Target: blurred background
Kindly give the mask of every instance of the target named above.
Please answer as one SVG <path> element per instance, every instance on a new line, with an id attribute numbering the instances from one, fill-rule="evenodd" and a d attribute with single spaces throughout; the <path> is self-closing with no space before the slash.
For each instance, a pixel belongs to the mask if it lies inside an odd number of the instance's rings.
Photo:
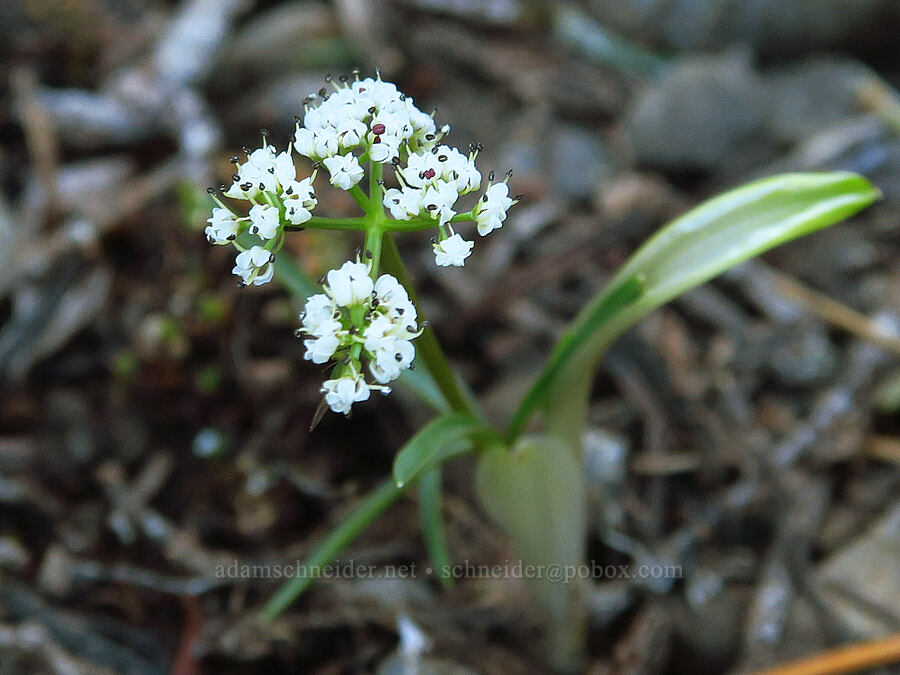
<path id="1" fill-rule="evenodd" d="M 558 3 L 535 0 L 185 0 L 6 0 L 0 8 L 0 673 L 292 673 L 397 672 L 398 617 L 407 617 L 429 642 L 417 663 L 429 673 L 542 672 L 534 617 L 519 579 L 464 579 L 445 592 L 431 578 L 321 580 L 278 621 L 261 627 L 254 616 L 279 581 L 215 577 L 216 565 L 292 562 L 305 555 L 353 501 L 389 473 L 393 453 L 428 414 L 404 392 L 361 405 L 350 421 L 331 414 L 310 434 L 321 378 L 292 335 L 300 302 L 278 286 L 236 289 L 231 251 L 208 246 L 202 233 L 210 206 L 205 187 L 229 181 L 234 151 L 258 146 L 260 127 L 283 149 L 304 95 L 321 88 L 325 74 L 376 69 L 453 127 L 451 143 L 482 142 L 481 169 L 513 170 L 512 191 L 526 194 L 501 231 L 481 242 L 463 270 L 435 268 L 425 232 L 401 240 L 434 327 L 492 418 L 502 420 L 568 320 L 637 245 L 663 223 L 716 192 L 758 176 L 793 170 L 847 169 L 863 173 L 884 191 L 884 201 L 853 220 L 784 247 L 697 290 L 649 317 L 614 347 L 596 383 L 585 450 L 591 505 L 590 558 L 601 564 L 679 565 L 681 579 L 599 580 L 590 587 L 590 673 L 714 673 L 761 666 L 900 629 L 900 423 L 900 219 L 900 63 L 897 0 L 634 0 Z M 446 471 L 446 519 L 453 558 L 492 565 L 515 557 L 476 506 L 464 460 Z M 413 498 L 397 504 L 344 557 L 376 566 L 426 561 Z M 287 244 L 312 278 L 343 261 L 360 241 L 303 232 Z M 354 213 L 346 194 L 321 189 L 319 214 Z"/>

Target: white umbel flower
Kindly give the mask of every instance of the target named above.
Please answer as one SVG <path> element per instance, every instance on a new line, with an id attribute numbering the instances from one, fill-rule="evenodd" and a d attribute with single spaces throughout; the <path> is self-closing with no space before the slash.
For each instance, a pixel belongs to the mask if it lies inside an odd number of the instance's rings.
<path id="1" fill-rule="evenodd" d="M 338 378 L 325 381 L 321 389 L 325 396 L 325 401 L 334 412 L 338 413 L 349 414 L 353 403 L 365 401 L 370 397 L 370 389 L 361 375 L 354 375 L 350 374 Z"/>
<path id="2" fill-rule="evenodd" d="M 219 207 L 215 207 L 212 211 L 212 216 L 206 221 L 211 224 L 205 228 L 205 233 L 209 242 L 213 244 L 220 245 L 231 243 L 237 236 L 239 229 L 239 221 L 233 213 L 227 209 Z"/>
<path id="3" fill-rule="evenodd" d="M 327 282 L 331 292 L 331 296 L 337 305 L 346 307 L 359 304 L 369 299 L 374 287 L 373 281 L 369 275 L 369 267 L 363 263 L 346 261 L 340 269 L 327 272 Z"/>
<path id="4" fill-rule="evenodd" d="M 471 254 L 474 242 L 464 240 L 459 233 L 454 233 L 453 235 L 433 245 L 435 253 L 435 261 L 438 266 L 457 266 L 462 267 L 466 258 Z"/>
<path id="5" fill-rule="evenodd" d="M 340 268 L 326 274 L 325 292 L 310 297 L 301 316 L 302 328 L 297 335 L 307 335 L 304 358 L 318 364 L 333 362 L 337 364 L 332 379 L 326 383 L 326 403 L 337 412 L 347 412 L 354 401 L 369 398 L 352 399 L 357 395 L 363 395 L 356 385 L 351 389 L 349 384 L 338 384 L 338 380 L 347 379 L 373 390 L 390 391 L 384 385 L 400 376 L 402 371 L 411 367 L 415 356 L 415 348 L 411 341 L 421 333 L 416 323 L 416 311 L 404 287 L 391 275 L 381 275 L 373 284 L 368 263 L 348 261 Z M 361 359 L 367 360 L 371 375 L 377 384 L 365 384 Z"/>
<path id="6" fill-rule="evenodd" d="M 280 221 L 279 210 L 273 206 L 260 204 L 256 204 L 250 209 L 249 216 L 251 225 L 250 230 L 251 234 L 255 234 L 264 240 L 272 239 L 278 234 L 280 227 Z"/>
<path id="7" fill-rule="evenodd" d="M 475 210 L 477 228 L 480 235 L 485 236 L 495 229 L 499 229 L 506 218 L 508 210 L 516 201 L 509 197 L 509 190 L 505 181 L 490 186 L 480 200 Z"/>
<path id="8" fill-rule="evenodd" d="M 364 172 L 357 158 L 352 155 L 339 155 L 325 158 L 322 162 L 329 172 L 331 184 L 343 190 L 348 190 L 358 183 L 362 179 Z"/>
<path id="9" fill-rule="evenodd" d="M 274 274 L 274 254 L 261 246 L 254 246 L 249 249 L 241 252 L 237 255 L 233 273 L 241 277 L 244 285 L 261 285 L 270 281 Z"/>

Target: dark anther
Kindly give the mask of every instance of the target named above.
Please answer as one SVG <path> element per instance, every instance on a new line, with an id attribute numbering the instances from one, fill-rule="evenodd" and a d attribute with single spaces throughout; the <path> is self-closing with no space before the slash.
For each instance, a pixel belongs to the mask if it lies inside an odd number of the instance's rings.
<path id="1" fill-rule="evenodd" d="M 232 180 L 236 182 L 239 180 L 240 180 L 240 175 L 236 173 L 232 175 Z"/>
<path id="2" fill-rule="evenodd" d="M 376 106 L 371 106 L 368 110 L 369 114 L 375 114 L 376 110 L 377 110 Z"/>
<path id="3" fill-rule="evenodd" d="M 263 128 L 264 129 L 260 129 L 259 132 L 263 137 L 268 137 L 269 133 L 267 129 Z"/>
<path id="4" fill-rule="evenodd" d="M 373 309 L 378 307 L 380 303 L 378 299 L 376 298 L 371 301 L 371 306 Z"/>
<path id="5" fill-rule="evenodd" d="M 513 174 L 512 168 L 505 173 L 506 178 L 511 178 Z"/>
<path id="6" fill-rule="evenodd" d="M 355 335 L 358 333 L 358 329 L 355 325 L 351 325 L 348 330 L 349 335 Z"/>
<path id="7" fill-rule="evenodd" d="M 400 307 L 396 309 L 396 311 L 399 316 L 403 316 L 405 310 L 401 307 Z"/>
<path id="8" fill-rule="evenodd" d="M 276 257 L 275 253 L 271 253 L 269 258 L 269 262 L 272 263 L 273 263 L 276 261 Z"/>
<path id="9" fill-rule="evenodd" d="M 421 322 L 421 328 L 424 329 L 429 325 L 429 321 L 426 320 Z"/>
<path id="10" fill-rule="evenodd" d="M 256 234 L 259 232 L 258 226 L 253 225 L 250 229 L 250 232 L 255 235 Z"/>
<path id="11" fill-rule="evenodd" d="M 239 162 L 239 158 L 237 155 L 233 155 L 230 159 L 230 163 L 234 164 L 238 164 Z"/>
<path id="12" fill-rule="evenodd" d="M 360 75 L 360 68 L 356 67 L 355 67 L 351 70 L 351 74 L 357 77 Z"/>
<path id="13" fill-rule="evenodd" d="M 304 333 L 303 329 L 299 328 L 298 328 L 294 330 L 294 336 L 298 338 L 302 337 Z"/>
<path id="14" fill-rule="evenodd" d="M 367 259 L 371 259 L 373 258 L 373 254 L 372 251 L 367 249 L 365 252 L 365 256 Z"/>
<path id="15" fill-rule="evenodd" d="M 336 319 L 340 319 L 341 314 L 339 313 L 341 312 L 336 310 L 333 314 L 333 319 L 338 320 Z"/>
<path id="16" fill-rule="evenodd" d="M 411 326 L 407 326 L 406 329 L 409 333 L 415 333 L 416 331 L 416 329 L 415 328 Z"/>
<path id="17" fill-rule="evenodd" d="M 302 123 L 302 119 L 299 115 L 294 115 L 293 118 L 296 123 L 300 124 Z M 305 97 L 303 100 L 304 103 L 309 102 L 309 97 Z"/>
<path id="18" fill-rule="evenodd" d="M 227 189 L 227 187 L 224 183 L 219 186 L 219 190 L 223 192 Z"/>
<path id="19" fill-rule="evenodd" d="M 426 206 L 426 208 L 428 211 L 432 211 L 436 209 L 438 207 L 434 204 L 430 204 Z"/>
<path id="20" fill-rule="evenodd" d="M 480 152 L 481 151 L 484 149 L 484 145 L 481 143 L 477 143 L 475 147 L 476 150 Z"/>
<path id="21" fill-rule="evenodd" d="M 378 144 L 382 142 L 381 137 L 377 135 L 376 135 L 374 139 L 373 140 L 373 144 Z"/>
<path id="22" fill-rule="evenodd" d="M 285 190 L 285 194 L 289 195 L 293 194 L 293 188 L 294 187 L 290 186 Z"/>
<path id="23" fill-rule="evenodd" d="M 269 173 L 273 175 L 274 175 L 275 171 L 274 167 L 270 167 L 268 170 Z"/>
<path id="24" fill-rule="evenodd" d="M 399 362 L 402 362 L 403 358 L 401 354 L 400 353 L 396 353 L 395 356 L 395 360 Z"/>
<path id="25" fill-rule="evenodd" d="M 486 203 L 488 202 L 488 198 L 487 194 L 484 194 L 482 197 L 482 201 Z"/>
<path id="26" fill-rule="evenodd" d="M 438 156 L 438 161 L 443 162 L 447 161 L 448 158 L 447 155 L 443 154 Z"/>
<path id="27" fill-rule="evenodd" d="M 247 182 L 239 186 L 244 192 L 251 190 L 253 186 L 251 182 Z"/>
<path id="28" fill-rule="evenodd" d="M 433 134 L 430 133 L 425 136 L 425 140 L 428 141 L 432 141 L 436 138 L 434 134 Z"/>
<path id="29" fill-rule="evenodd" d="M 432 244 L 436 244 L 437 242 L 437 238 L 433 236 L 432 238 L 431 236 L 430 243 Z"/>
<path id="30" fill-rule="evenodd" d="M 242 281 L 240 281 L 236 284 L 238 288 L 245 288 L 247 284 Z"/>
<path id="31" fill-rule="evenodd" d="M 520 201 L 524 199 L 525 198 L 525 194 L 523 193 L 521 193 L 514 196 L 514 201 Z"/>
<path id="32" fill-rule="evenodd" d="M 436 155 L 438 151 L 438 147 L 436 146 L 431 149 L 431 154 Z"/>
<path id="33" fill-rule="evenodd" d="M 215 240 L 213 236 L 209 235 L 207 238 L 208 243 L 213 244 L 215 243 Z"/>
<path id="34" fill-rule="evenodd" d="M 207 193 L 212 195 L 213 194 L 215 193 L 215 189 L 211 187 L 208 187 L 207 189 Z"/>
<path id="35" fill-rule="evenodd" d="M 399 98 L 401 101 L 405 101 L 406 99 L 406 95 L 403 93 L 402 92 L 399 96 Z"/>
<path id="36" fill-rule="evenodd" d="M 264 183 L 260 182 L 258 187 L 260 191 L 265 191 L 265 187 Z"/>
<path id="37" fill-rule="evenodd" d="M 229 235 L 225 238 L 229 241 L 233 241 L 236 239 L 236 235 L 234 234 L 230 234 L 232 235 Z"/>
<path id="38" fill-rule="evenodd" d="M 488 175 L 488 179 L 489 181 L 493 181 L 495 176 L 495 174 L 494 170 L 491 170 Z"/>
<path id="39" fill-rule="evenodd" d="M 319 97 L 326 98 L 327 92 L 327 88 L 323 87 L 317 92 L 319 96 Z"/>
<path id="40" fill-rule="evenodd" d="M 318 280 L 317 283 L 319 286 L 324 285 L 324 284 L 326 280 L 326 275 L 323 274 Z"/>
<path id="41" fill-rule="evenodd" d="M 394 166 L 399 166 L 400 162 L 400 161 L 399 157 L 396 157 L 396 156 L 391 159 L 391 164 Z"/>
<path id="42" fill-rule="evenodd" d="M 333 74 L 329 73 L 325 76 L 325 82 L 329 83 L 333 81 Z"/>
<path id="43" fill-rule="evenodd" d="M 377 185 L 382 186 L 385 184 L 384 180 L 382 179 L 377 179 L 376 182 Z"/>
<path id="44" fill-rule="evenodd" d="M 410 364 L 409 366 L 409 370 L 415 370 L 415 364 Z"/>
<path id="45" fill-rule="evenodd" d="M 349 77 L 346 75 L 340 75 L 338 79 L 339 79 L 340 82 L 345 83 L 348 81 Z"/>
<path id="46" fill-rule="evenodd" d="M 243 152 L 248 155 L 250 154 L 250 150 L 245 146 L 242 147 L 242 152 Z"/>

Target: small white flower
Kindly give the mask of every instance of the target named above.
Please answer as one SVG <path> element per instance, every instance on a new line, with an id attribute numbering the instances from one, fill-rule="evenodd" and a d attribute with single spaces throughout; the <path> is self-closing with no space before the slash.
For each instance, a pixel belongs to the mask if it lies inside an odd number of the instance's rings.
<path id="1" fill-rule="evenodd" d="M 307 299 L 301 319 L 303 323 L 304 330 L 311 335 L 321 336 L 330 328 L 330 324 L 325 323 L 334 320 L 334 316 L 336 309 L 334 302 L 329 296 L 323 293 L 319 293 L 311 296 Z"/>
<path id="2" fill-rule="evenodd" d="M 295 139 L 294 146 L 298 154 L 311 158 L 315 158 L 315 133 L 308 128 L 302 127 L 298 123 L 295 135 Z"/>
<path id="3" fill-rule="evenodd" d="M 341 322 L 331 319 L 323 322 L 318 325 L 319 336 L 313 339 L 304 340 L 304 344 L 306 351 L 304 358 L 311 361 L 316 364 L 323 364 L 328 362 L 340 345 L 340 338 L 337 333 L 342 329 Z"/>
<path id="4" fill-rule="evenodd" d="M 362 375 L 345 375 L 339 378 L 325 381 L 321 389 L 325 396 L 326 402 L 334 412 L 339 413 L 349 414 L 353 403 L 367 400 L 370 395 L 369 387 L 365 382 Z"/>
<path id="5" fill-rule="evenodd" d="M 285 207 L 285 218 L 294 225 L 300 225 L 312 219 L 312 210 L 318 204 L 312 184 L 312 178 L 308 177 L 300 181 L 295 180 L 285 185 L 281 196 Z"/>
<path id="6" fill-rule="evenodd" d="M 265 240 L 274 238 L 277 234 L 280 227 L 280 220 L 278 208 L 270 205 L 256 204 L 250 209 L 249 214 L 251 225 L 250 232 Z"/>
<path id="7" fill-rule="evenodd" d="M 338 306 L 346 307 L 359 304 L 369 299 L 374 288 L 374 284 L 369 274 L 369 267 L 363 263 L 346 261 L 338 270 L 330 270 L 326 277 L 331 296 Z"/>
<path id="8" fill-rule="evenodd" d="M 238 254 L 232 272 L 241 277 L 244 284 L 261 285 L 271 280 L 274 274 L 274 254 L 260 246 L 255 246 Z"/>
<path id="9" fill-rule="evenodd" d="M 455 184 L 440 180 L 430 186 L 423 192 L 422 201 L 424 207 L 433 218 L 437 219 L 440 225 L 446 224 L 457 213 L 452 208 L 459 196 Z"/>
<path id="10" fill-rule="evenodd" d="M 362 179 L 364 172 L 356 157 L 352 155 L 340 155 L 323 159 L 323 163 L 330 173 L 330 181 L 332 185 L 344 190 L 348 190 Z"/>
<path id="11" fill-rule="evenodd" d="M 386 191 L 383 200 L 384 206 L 389 209 L 393 218 L 399 220 L 408 220 L 412 217 L 419 215 L 422 208 L 422 199 L 423 195 L 422 191 L 409 187 L 404 187 L 401 189 L 391 188 Z"/>
<path id="12" fill-rule="evenodd" d="M 375 358 L 370 363 L 370 370 L 374 378 L 382 385 L 398 378 L 403 370 L 409 367 L 415 355 L 415 349 L 411 342 L 407 340 L 395 339 L 374 353 Z"/>
<path id="13" fill-rule="evenodd" d="M 485 236 L 495 229 L 499 229 L 506 218 L 508 209 L 516 202 L 509 197 L 509 190 L 505 181 L 490 186 L 480 200 L 475 209 L 477 228 L 480 235 Z"/>
<path id="14" fill-rule="evenodd" d="M 206 220 L 211 224 L 205 228 L 205 233 L 210 243 L 221 245 L 228 244 L 236 238 L 239 228 L 239 221 L 229 210 L 219 207 L 215 207 L 212 211 L 212 217 Z"/>
<path id="15" fill-rule="evenodd" d="M 367 131 L 366 125 L 357 119 L 351 116 L 346 116 L 336 122 L 336 131 L 340 148 L 344 150 L 350 150 L 358 146 Z"/>
<path id="16" fill-rule="evenodd" d="M 460 234 L 456 233 L 434 245 L 435 257 L 436 264 L 440 266 L 464 266 L 464 261 L 471 253 L 474 243 L 463 239 Z"/>

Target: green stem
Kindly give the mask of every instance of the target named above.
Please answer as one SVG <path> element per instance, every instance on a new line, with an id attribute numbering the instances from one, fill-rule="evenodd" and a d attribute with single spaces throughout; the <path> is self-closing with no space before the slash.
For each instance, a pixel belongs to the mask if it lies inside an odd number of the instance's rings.
<path id="1" fill-rule="evenodd" d="M 367 226 L 367 219 L 364 217 L 340 218 L 327 218 L 314 216 L 308 221 L 300 225 L 286 225 L 284 229 L 287 231 L 298 231 L 306 229 L 350 230 L 365 230 Z"/>
<path id="2" fill-rule="evenodd" d="M 335 528 L 305 561 L 302 572 L 279 589 L 265 605 L 262 611 L 262 618 L 269 620 L 273 619 L 287 608 L 318 577 L 322 567 L 329 564 L 373 521 L 395 501 L 404 492 L 394 484 L 393 478 L 389 478 L 372 491 L 360 502 L 353 507 L 345 520 Z"/>
<path id="3" fill-rule="evenodd" d="M 405 231 L 417 231 L 431 229 L 437 227 L 437 220 L 430 218 L 417 217 L 407 221 L 389 219 L 385 228 L 388 231 L 402 232 Z M 470 212 L 459 214 L 450 219 L 450 223 L 465 222 L 470 222 L 474 220 Z"/>
<path id="4" fill-rule="evenodd" d="M 384 233 L 378 224 L 372 224 L 366 232 L 364 247 L 366 257 L 371 252 L 371 273 L 373 278 L 377 278 L 380 263 Z"/>
<path id="5" fill-rule="evenodd" d="M 430 325 L 416 341 L 417 351 L 449 404 L 454 411 L 478 417 L 476 410 L 463 391 L 450 366 Z M 423 322 L 425 318 L 421 311 L 421 304 L 418 300 L 413 287 L 392 235 L 387 232 L 384 236 L 384 243 L 382 256 L 385 271 L 393 275 L 406 288 L 410 298 L 417 308 L 419 321 Z"/>
<path id="6" fill-rule="evenodd" d="M 448 588 L 453 586 L 453 578 L 449 572 L 452 562 L 446 540 L 446 536 L 441 509 L 441 468 L 438 466 L 423 474 L 419 481 L 418 489 L 420 502 L 419 507 L 420 519 L 426 546 L 429 552 L 429 556 L 439 580 L 444 587 Z"/>
<path id="7" fill-rule="evenodd" d="M 367 215 L 371 213 L 371 209 L 369 200 L 358 184 L 351 187 L 348 192 L 365 212 Z"/>

